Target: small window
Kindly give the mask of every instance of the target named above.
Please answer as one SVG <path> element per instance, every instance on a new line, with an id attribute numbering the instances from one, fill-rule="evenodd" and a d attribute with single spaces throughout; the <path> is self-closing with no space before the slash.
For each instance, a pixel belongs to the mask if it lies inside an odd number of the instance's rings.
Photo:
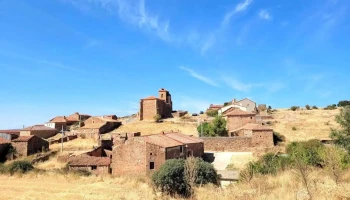
<path id="1" fill-rule="evenodd" d="M 91 166 L 91 170 L 96 170 L 97 168 L 97 166 Z"/>
<path id="2" fill-rule="evenodd" d="M 152 153 L 149 154 L 152 155 Z"/>
<path id="3" fill-rule="evenodd" d="M 183 153 L 183 146 L 180 146 L 180 153 Z"/>
<path id="4" fill-rule="evenodd" d="M 155 165 L 154 166 L 154 162 L 150 162 L 150 168 L 151 170 L 154 169 Z"/>
<path id="5" fill-rule="evenodd" d="M 252 117 L 249 118 L 252 119 Z"/>

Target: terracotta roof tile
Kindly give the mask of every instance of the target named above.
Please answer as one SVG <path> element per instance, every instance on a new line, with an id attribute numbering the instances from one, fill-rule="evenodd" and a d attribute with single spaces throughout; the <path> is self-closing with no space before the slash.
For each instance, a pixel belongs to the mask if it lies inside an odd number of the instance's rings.
<path id="1" fill-rule="evenodd" d="M 182 143 L 187 144 L 200 143 L 204 141 L 198 138 L 194 137 L 193 137 L 179 133 L 165 133 L 165 136 L 175 140 Z"/>
<path id="2" fill-rule="evenodd" d="M 11 129 L 9 130 L 0 130 L 0 133 L 13 134 L 19 134 L 20 133 L 20 129 Z"/>
<path id="3" fill-rule="evenodd" d="M 14 142 L 28 142 L 32 137 L 36 137 L 33 135 L 29 135 L 31 136 L 20 136 L 17 138 L 11 141 Z"/>
<path id="4" fill-rule="evenodd" d="M 27 127 L 23 129 L 24 131 L 39 130 L 50 130 L 54 131 L 55 130 L 56 132 L 56 129 L 44 126 L 45 125 L 36 125 L 28 127 Z"/>
<path id="5" fill-rule="evenodd" d="M 247 130 L 260 131 L 264 131 L 264 130 L 268 131 L 272 131 L 273 129 L 267 126 L 264 126 L 260 124 L 250 123 L 247 124 L 241 127 L 234 130 L 234 131 L 243 130 Z"/>
<path id="6" fill-rule="evenodd" d="M 65 116 L 58 116 L 50 120 L 50 122 L 56 123 L 60 123 L 58 122 L 62 123 L 67 122 L 67 120 Z"/>
<path id="7" fill-rule="evenodd" d="M 10 141 L 0 137 L 0 144 L 8 144 L 12 142 Z"/>
<path id="8" fill-rule="evenodd" d="M 145 141 L 152 144 L 163 147 L 171 147 L 180 146 L 184 145 L 184 144 L 175 140 L 165 136 L 166 135 L 160 134 L 156 134 L 158 135 L 152 135 L 144 136 Z"/>
<path id="9" fill-rule="evenodd" d="M 253 116 L 257 114 L 254 113 L 243 111 L 239 109 L 236 109 L 224 115 L 227 116 Z"/>
<path id="10" fill-rule="evenodd" d="M 77 156 L 69 158 L 68 161 L 70 166 L 106 166 L 110 165 L 111 161 L 109 157 L 98 157 L 82 155 L 81 156 Z"/>
<path id="11" fill-rule="evenodd" d="M 107 123 L 90 123 L 92 124 L 87 124 L 84 126 L 79 129 L 96 129 L 100 128 L 106 124 Z"/>

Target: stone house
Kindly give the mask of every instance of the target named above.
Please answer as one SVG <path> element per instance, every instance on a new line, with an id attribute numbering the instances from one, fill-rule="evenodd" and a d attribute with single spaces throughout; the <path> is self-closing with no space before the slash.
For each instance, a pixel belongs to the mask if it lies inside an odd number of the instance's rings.
<path id="1" fill-rule="evenodd" d="M 30 135 L 28 136 L 21 136 L 16 139 L 12 140 L 12 145 L 16 150 L 18 155 L 21 156 L 26 156 L 49 149 L 49 142 L 41 138 L 34 135 Z"/>
<path id="2" fill-rule="evenodd" d="M 116 115 L 104 115 L 106 116 L 92 117 L 91 117 L 85 121 L 85 125 L 79 129 L 75 131 L 77 134 L 81 136 L 82 134 L 86 137 L 90 138 L 94 138 L 96 140 L 100 139 L 100 135 L 111 131 L 117 128 L 121 125 L 121 122 L 116 119 L 118 119 Z"/>
<path id="3" fill-rule="evenodd" d="M 70 170 L 86 170 L 96 175 L 108 174 L 111 173 L 111 167 L 110 169 L 111 159 L 108 157 L 100 157 L 84 155 L 79 155 L 81 156 L 75 156 L 71 157 L 68 159 L 69 167 Z"/>
<path id="4" fill-rule="evenodd" d="M 172 111 L 173 107 L 171 98 L 171 94 L 166 90 L 163 88 L 159 90 L 158 98 L 153 96 L 148 97 L 140 100 L 140 107 L 139 116 L 140 120 L 153 120 L 155 115 L 159 115 L 163 118 L 172 117 Z"/>
<path id="5" fill-rule="evenodd" d="M 251 112 L 256 112 L 257 110 L 256 103 L 253 101 L 247 98 L 245 98 L 243 99 L 238 101 L 237 102 L 235 98 L 234 100 L 233 98 L 232 105 L 236 105 L 241 106 L 246 108 L 246 110 L 244 111 Z"/>
<path id="6" fill-rule="evenodd" d="M 273 140 L 273 129 L 267 126 L 264 126 L 260 124 L 253 123 L 249 123 L 231 132 L 231 136 L 250 137 L 251 137 L 251 145 L 255 147 L 259 146 L 260 147 L 271 147 L 274 145 Z"/>
<path id="7" fill-rule="evenodd" d="M 166 160 L 170 159 L 185 158 L 188 156 L 192 156 L 201 157 L 204 152 L 204 145 L 202 140 L 200 139 L 188 136 L 178 133 L 161 133 L 161 134 L 126 138 L 123 140 L 116 141 L 113 150 L 112 159 L 112 163 L 111 167 L 114 175 L 135 174 L 140 174 L 149 175 L 160 168 L 161 165 L 165 163 Z"/>
<path id="8" fill-rule="evenodd" d="M 58 131 L 56 129 L 49 127 L 48 127 L 44 125 L 36 125 L 29 127 L 25 128 L 20 131 L 20 136 L 29 136 L 33 135 L 37 136 L 41 138 L 45 138 L 46 139 L 53 136 L 57 134 Z"/>
<path id="9" fill-rule="evenodd" d="M 225 106 L 221 105 L 218 105 L 210 104 L 209 108 L 206 110 L 206 112 L 211 111 L 215 111 L 219 110 Z"/>
<path id="10" fill-rule="evenodd" d="M 7 140 L 11 140 L 16 138 L 19 137 L 20 133 L 21 130 L 19 129 L 12 129 L 10 130 L 0 130 L 0 138 L 6 139 Z"/>
<path id="11" fill-rule="evenodd" d="M 57 131 L 61 131 L 63 127 L 63 130 L 66 130 L 69 123 L 65 116 L 58 116 L 54 118 L 49 121 L 50 122 L 45 123 L 45 126 L 48 127 L 56 129 Z"/>
<path id="12" fill-rule="evenodd" d="M 255 123 L 256 121 L 256 114 L 254 113 L 243 111 L 239 109 L 234 109 L 234 110 L 230 112 L 223 116 L 226 118 L 227 122 L 227 130 L 230 132 L 245 125 L 249 123 Z"/>

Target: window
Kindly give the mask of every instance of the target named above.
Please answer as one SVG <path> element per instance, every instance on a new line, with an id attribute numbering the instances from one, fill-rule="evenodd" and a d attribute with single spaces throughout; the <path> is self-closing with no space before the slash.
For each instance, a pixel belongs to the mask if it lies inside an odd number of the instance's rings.
<path id="1" fill-rule="evenodd" d="M 149 154 L 152 155 L 152 153 Z"/>
<path id="2" fill-rule="evenodd" d="M 163 98 L 163 94 L 161 94 L 161 98 Z"/>
<path id="3" fill-rule="evenodd" d="M 183 153 L 183 146 L 180 146 L 180 153 Z"/>
<path id="4" fill-rule="evenodd" d="M 97 166 L 91 166 L 91 170 L 96 170 L 97 168 Z"/>
<path id="5" fill-rule="evenodd" d="M 249 118 L 252 119 L 252 117 Z"/>
<path id="6" fill-rule="evenodd" d="M 154 166 L 154 162 L 150 162 L 150 168 L 151 170 L 154 169 L 155 165 Z"/>

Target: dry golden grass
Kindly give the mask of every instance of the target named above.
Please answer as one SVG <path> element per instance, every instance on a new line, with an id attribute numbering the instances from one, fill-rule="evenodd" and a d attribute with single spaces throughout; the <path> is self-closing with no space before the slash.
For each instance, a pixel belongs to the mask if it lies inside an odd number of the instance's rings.
<path id="1" fill-rule="evenodd" d="M 97 142 L 90 138 L 85 139 L 79 138 L 63 143 L 64 149 L 64 151 L 82 151 L 89 150 L 93 149 L 93 146 L 97 146 L 98 145 Z M 61 147 L 61 143 L 58 143 L 50 145 L 50 149 L 53 150 L 60 151 Z"/>
<path id="2" fill-rule="evenodd" d="M 331 127 L 332 128 L 338 128 L 338 125 L 335 121 L 335 116 L 339 113 L 339 109 L 335 110 L 324 110 L 320 109 L 316 110 L 307 110 L 293 111 L 286 109 L 279 109 L 278 111 L 273 113 L 274 121 L 273 127 L 274 131 L 278 132 L 286 137 L 287 141 L 299 141 L 304 140 L 324 138 L 329 137 Z M 292 130 L 294 126 L 297 130 Z"/>
<path id="3" fill-rule="evenodd" d="M 166 121 L 159 123 L 152 122 L 146 121 L 137 121 L 127 124 L 121 126 L 117 129 L 111 132 L 112 133 L 141 132 L 143 136 L 144 135 L 157 134 L 162 132 L 162 131 L 166 132 L 177 131 L 190 135 L 198 135 L 197 130 L 197 123 L 195 122 L 183 122 L 179 120 L 177 121 Z"/>
<path id="4" fill-rule="evenodd" d="M 231 160 L 230 164 L 232 164 L 234 168 L 240 170 L 244 168 L 250 161 L 252 161 L 256 160 L 256 156 L 255 158 L 252 153 L 248 152 L 237 152 L 239 153 L 235 153 L 231 158 Z"/>
<path id="5" fill-rule="evenodd" d="M 14 176 L 0 175 L 0 189 L 1 187 L 0 199 L 3 200 L 17 199 L 19 200 L 23 199 L 48 200 L 46 199 L 55 200 L 63 200 L 67 199 L 82 200 L 94 200 L 123 199 L 127 200 L 142 199 L 155 199 L 155 195 L 152 189 L 147 182 L 147 179 L 142 177 L 141 178 L 135 177 L 136 178 L 127 177 L 113 178 L 109 176 L 104 176 L 98 177 L 94 176 L 86 177 L 82 177 L 72 174 L 66 175 L 66 176 L 58 174 L 54 172 L 47 172 L 43 174 L 32 172 L 22 176 L 16 175 Z"/>
<path id="6" fill-rule="evenodd" d="M 252 179 L 251 184 L 245 183 L 235 183 L 230 185 L 224 189 L 222 188 L 217 188 L 213 186 L 206 186 L 201 188 L 197 188 L 196 193 L 197 200 L 205 199 L 216 200 L 223 200 L 240 199 L 244 200 L 251 199 L 261 200 L 266 199 L 270 200 L 279 199 L 287 200 L 304 199 L 308 199 L 307 193 L 296 173 L 292 171 L 287 171 L 275 176 L 263 176 Z M 324 199 L 331 200 L 350 199 L 350 192 L 349 173 L 345 176 L 343 182 L 337 186 L 322 170 L 315 170 L 311 176 L 311 192 L 313 196 L 313 199 Z"/>

